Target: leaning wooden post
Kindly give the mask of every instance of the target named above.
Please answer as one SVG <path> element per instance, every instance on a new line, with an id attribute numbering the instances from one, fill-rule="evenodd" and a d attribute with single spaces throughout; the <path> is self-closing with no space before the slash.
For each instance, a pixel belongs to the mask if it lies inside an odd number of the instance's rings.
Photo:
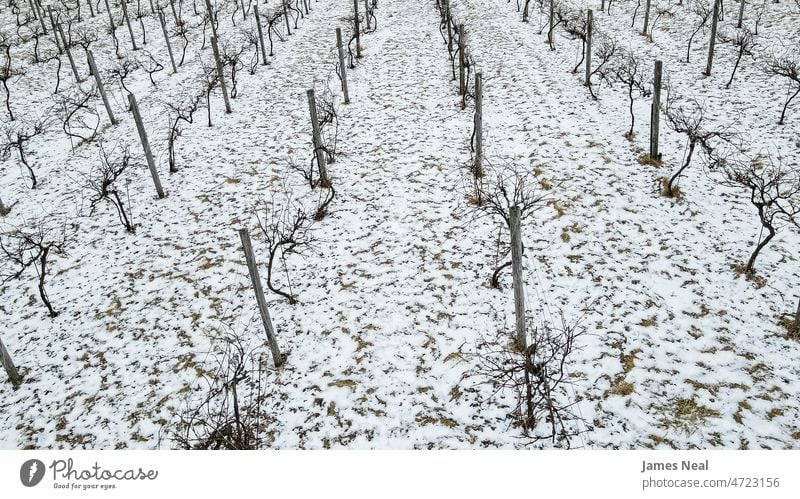
<path id="1" fill-rule="evenodd" d="M 593 33 L 593 12 L 590 8 L 587 13 L 587 23 L 586 46 L 586 56 L 585 79 L 584 86 L 590 86 L 591 84 L 590 78 L 591 76 L 592 41 Z"/>
<path id="2" fill-rule="evenodd" d="M 527 349 L 526 322 L 525 314 L 524 291 L 523 270 L 522 259 L 523 249 L 521 240 L 520 215 L 521 217 L 519 206 L 512 206 L 510 209 L 510 225 L 511 239 L 513 283 L 516 325 L 515 329 L 517 346 L 523 351 Z"/>
<path id="3" fill-rule="evenodd" d="M 79 74 L 76 66 L 68 43 L 63 31 L 61 24 L 57 22 L 57 29 L 61 37 L 63 47 L 66 53 L 77 84 L 83 81 Z"/>
<path id="4" fill-rule="evenodd" d="M 450 56 L 451 62 L 453 59 L 453 44 L 452 21 L 450 7 L 450 0 L 445 0 L 445 9 L 446 21 L 448 33 L 448 51 Z"/>
<path id="5" fill-rule="evenodd" d="M 336 37 L 340 71 L 342 84 L 342 88 L 344 96 L 344 103 L 349 104 L 350 102 L 348 86 L 347 82 L 347 78 L 343 44 L 342 37 L 341 28 L 336 28 Z"/>
<path id="6" fill-rule="evenodd" d="M 40 4 L 38 0 L 33 0 L 34 7 L 42 28 L 44 36 L 49 34 L 45 24 L 43 9 Z"/>
<path id="7" fill-rule="evenodd" d="M 22 378 L 18 372 L 5 346 L 0 337 L 0 362 L 5 370 L 11 383 L 13 388 L 16 389 L 22 382 Z"/>
<path id="8" fill-rule="evenodd" d="M 128 0 L 119 0 L 122 6 L 123 12 L 123 16 L 126 22 L 129 32 L 133 49 L 134 50 L 138 50 L 138 48 L 135 41 L 135 37 L 129 17 L 126 2 Z"/>
<path id="9" fill-rule="evenodd" d="M 710 42 L 709 43 L 709 50 L 708 55 L 707 66 L 704 74 L 707 76 L 711 75 L 712 66 L 715 44 L 717 33 L 718 18 L 719 16 L 720 0 L 715 0 L 714 4 Z"/>
<path id="10" fill-rule="evenodd" d="M 254 12 L 257 28 L 262 56 L 262 64 L 267 66 L 267 56 L 263 34 L 257 2 L 254 6 Z"/>
<path id="11" fill-rule="evenodd" d="M 738 17 L 737 28 L 741 28 L 742 26 L 743 20 L 743 16 L 745 5 L 745 0 L 741 0 L 740 2 L 739 13 Z"/>
<path id="12" fill-rule="evenodd" d="M 178 72 L 177 70 L 171 45 L 166 27 L 165 18 L 163 11 L 159 11 L 158 14 L 168 52 L 171 64 L 173 70 L 173 74 Z"/>
<path id="13" fill-rule="evenodd" d="M 213 39 L 218 39 L 216 20 L 214 14 L 213 8 L 212 8 L 210 0 L 205 0 L 206 7 L 209 18 L 210 24 L 211 24 L 212 32 Z"/>
<path id="14" fill-rule="evenodd" d="M 55 41 L 58 51 L 59 55 L 63 53 L 62 45 L 61 44 L 57 30 L 57 26 L 53 15 L 52 6 L 47 6 L 47 10 L 51 25 L 53 33 L 53 37 Z"/>
<path id="15" fill-rule="evenodd" d="M 324 187 L 330 186 L 330 182 L 327 173 L 325 153 L 323 149 L 316 106 L 315 93 L 313 89 L 309 89 L 307 92 L 308 102 L 312 127 L 313 145 L 318 165 L 320 177 L 320 184 Z"/>
<path id="16" fill-rule="evenodd" d="M 644 18 L 644 23 L 642 33 L 642 35 L 646 35 L 648 31 L 649 23 L 649 17 L 651 4 L 651 0 L 646 0 Z"/>
<path id="17" fill-rule="evenodd" d="M 475 141 L 475 153 L 476 157 L 474 175 L 478 177 L 482 176 L 482 158 L 483 154 L 482 147 L 482 73 L 477 71 L 475 78 L 475 132 L 476 136 Z"/>
<path id="18" fill-rule="evenodd" d="M 271 350 L 275 367 L 279 367 L 283 364 L 284 360 L 278 346 L 274 329 L 267 306 L 253 251 L 248 229 L 240 229 L 239 233 L 249 272 L 256 298 L 263 325 L 265 330 L 269 346 Z"/>
<path id="19" fill-rule="evenodd" d="M 285 22 L 288 35 L 291 35 L 290 25 L 289 21 L 287 8 L 286 4 L 286 0 L 282 0 L 282 5 Z"/>
<path id="20" fill-rule="evenodd" d="M 163 199 L 165 196 L 155 164 L 152 154 L 147 136 L 135 97 L 131 92 L 128 96 L 130 106 L 135 120 L 137 129 L 144 151 L 148 165 L 159 199 Z"/>
<path id="21" fill-rule="evenodd" d="M 356 44 L 356 57 L 361 59 L 362 55 L 361 53 L 360 34 L 359 11 L 358 6 L 358 0 L 353 0 L 354 4 L 354 16 Z"/>
<path id="22" fill-rule="evenodd" d="M 108 0 L 104 0 L 107 11 L 108 16 L 109 18 L 110 28 L 112 33 L 115 33 L 116 29 L 116 25 L 115 25 L 110 7 Z"/>
<path id="23" fill-rule="evenodd" d="M 653 98 L 651 106 L 650 135 L 650 158 L 657 161 L 660 159 L 659 146 L 659 131 L 661 104 L 662 72 L 662 61 L 658 60 L 655 62 L 653 86 Z"/>
<path id="24" fill-rule="evenodd" d="M 458 25 L 458 35 L 459 57 L 459 95 L 465 96 L 466 94 L 465 63 L 466 60 L 465 55 L 465 50 L 464 27 L 463 23 Z"/>
<path id="25" fill-rule="evenodd" d="M 216 64 L 216 69 L 220 84 L 221 92 L 222 90 L 226 111 L 226 113 L 231 113 L 232 111 L 228 95 L 227 88 L 224 77 L 224 73 L 220 55 L 216 37 L 211 36 L 211 42 Z"/>
<path id="26" fill-rule="evenodd" d="M 97 68 L 95 62 L 91 49 L 87 49 L 87 58 L 91 71 L 95 78 L 96 84 L 109 118 L 113 126 L 118 123 L 117 122 L 114 116 L 108 99 L 105 91 L 104 84 Z"/>

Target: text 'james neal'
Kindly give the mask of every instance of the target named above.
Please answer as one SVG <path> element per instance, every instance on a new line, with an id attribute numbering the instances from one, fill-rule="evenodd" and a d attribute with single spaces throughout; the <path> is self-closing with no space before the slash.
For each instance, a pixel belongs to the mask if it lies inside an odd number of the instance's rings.
<path id="1" fill-rule="evenodd" d="M 642 468 L 641 472 L 643 473 L 647 471 L 676 471 L 679 469 L 685 471 L 707 471 L 709 468 L 709 461 L 706 460 L 701 462 L 687 461 L 681 461 L 680 464 L 676 462 L 652 462 L 642 461 Z"/>

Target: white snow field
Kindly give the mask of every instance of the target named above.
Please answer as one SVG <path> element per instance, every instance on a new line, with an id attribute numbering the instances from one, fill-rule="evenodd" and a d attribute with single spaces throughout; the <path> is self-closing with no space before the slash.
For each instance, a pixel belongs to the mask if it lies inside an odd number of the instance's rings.
<path id="1" fill-rule="evenodd" d="M 485 216 L 473 201 L 468 169 L 475 100 L 462 107 L 436 0 L 378 0 L 373 9 L 377 27 L 362 35 L 363 55 L 347 73 L 351 103 L 344 104 L 336 69 L 335 27 L 352 33 L 352 0 L 316 0 L 291 2 L 289 35 L 277 0 L 259 1 L 264 34 L 273 33 L 274 49 L 265 66 L 244 31 L 254 32 L 253 2 L 215 1 L 221 52 L 243 51 L 239 62 L 225 62 L 226 89 L 233 96 L 231 68 L 236 67 L 236 93 L 226 114 L 219 84 L 212 89 L 208 116 L 203 75 L 215 71 L 204 1 L 173 1 L 187 29 L 187 54 L 173 75 L 156 10 L 163 9 L 177 63 L 183 47 L 168 0 L 129 2 L 127 8 L 138 50 L 134 50 L 119 0 L 111 1 L 121 58 L 116 55 L 104 1 L 78 4 L 46 1 L 71 37 L 97 32 L 91 47 L 119 124 L 111 125 L 98 95 L 65 126 L 63 100 L 77 88 L 67 55 L 61 55 L 58 93 L 53 26 L 38 40 L 39 64 L 33 58 L 38 19 L 17 27 L 38 3 L 18 0 L 0 5 L 0 28 L 11 46 L 8 109 L 0 104 L 0 142 L 40 118 L 48 124 L 24 149 L 39 182 L 35 190 L 16 148 L 0 156 L 0 200 L 11 211 L 0 219 L 0 240 L 13 254 L 15 230 L 45 225 L 49 239 L 67 237 L 63 252 L 48 255 L 45 289 L 57 316 L 51 318 L 39 294 L 38 263 L 22 269 L 5 251 L 0 253 L 0 337 L 23 380 L 16 390 L 0 371 L 0 448 L 141 449 L 184 447 L 180 434 L 213 385 L 220 386 L 221 333 L 239 338 L 247 353 L 238 396 L 256 430 L 250 444 L 257 448 L 460 449 L 497 448 L 676 448 L 777 449 L 800 448 L 800 342 L 789 332 L 798 302 L 800 229 L 784 221 L 748 276 L 740 271 L 764 233 L 747 190 L 727 184 L 699 150 L 679 180 L 680 198 L 662 196 L 661 179 L 677 171 L 685 157 L 688 142 L 661 117 L 660 164 L 643 160 L 649 149 L 650 96 L 635 95 L 635 137 L 624 137 L 630 125 L 627 87 L 594 77 L 595 100 L 583 82 L 581 43 L 557 25 L 553 51 L 546 42 L 549 2 L 531 2 L 528 23 L 515 2 L 504 0 L 451 0 L 452 17 L 463 24 L 472 67 L 483 73 L 483 144 L 487 166 L 506 164 L 528 173 L 547 202 L 523 221 L 525 296 L 534 324 L 577 322 L 582 326 L 556 398 L 571 405 L 570 438 L 551 439 L 547 418 L 527 430 L 518 424 L 516 391 L 494 387 L 484 372 L 490 348 L 513 349 L 514 301 L 510 268 L 501 273 L 499 290 L 488 283 L 509 233 L 499 217 Z M 759 32 L 727 90 L 737 51 L 724 37 L 737 33 L 739 1 L 725 0 L 711 76 L 704 76 L 711 28 L 701 28 L 684 63 L 698 0 L 652 0 L 650 23 L 658 16 L 652 41 L 642 34 L 644 3 L 618 0 L 604 13 L 599 1 L 561 1 L 556 4 L 562 14 L 594 10 L 595 49 L 608 39 L 640 59 L 646 90 L 650 90 L 654 60 L 662 60 L 670 98 L 704 103 L 706 130 L 731 127 L 749 153 L 767 152 L 797 175 L 800 168 L 800 97 L 788 105 L 784 125 L 777 125 L 784 104 L 799 84 L 763 70 L 771 53 L 800 58 L 800 6 L 796 1 L 745 2 L 743 26 Z M 268 246 L 259 225 L 268 220 L 267 205 L 312 211 L 328 189 L 311 186 L 289 163 L 309 168 L 313 152 L 307 89 L 330 89 L 338 114 L 336 160 L 327 166 L 335 195 L 324 217 L 312 223 L 313 245 L 275 259 L 273 283 L 298 299 L 294 304 L 267 289 Z M 127 145 L 133 162 L 115 184 L 136 232 L 126 231 L 110 201 L 90 205 L 102 148 L 118 156 Z M 274 369 L 239 237 L 241 227 L 249 230 L 284 365 Z M 173 114 L 167 105 L 202 94 L 198 109 L 175 143 L 176 172 L 169 173 L 168 131 Z M 158 200 L 127 101 L 127 91 L 136 95 L 166 198 Z M 83 47 L 75 42 L 71 52 L 85 91 L 94 89 Z M 200 409 L 230 414 L 229 390 Z M 117 69 L 138 60 L 121 86 Z"/>

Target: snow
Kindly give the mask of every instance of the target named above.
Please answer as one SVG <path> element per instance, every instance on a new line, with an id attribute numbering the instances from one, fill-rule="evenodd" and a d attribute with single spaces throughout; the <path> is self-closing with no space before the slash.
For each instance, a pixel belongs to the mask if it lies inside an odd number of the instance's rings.
<path id="1" fill-rule="evenodd" d="M 686 140 L 661 123 L 661 168 L 637 163 L 647 147 L 649 99 L 637 98 L 635 141 L 623 138 L 629 124 L 626 90 L 601 84 L 596 101 L 582 84 L 582 71 L 571 73 L 579 43 L 559 35 L 551 52 L 538 29 L 547 22 L 532 2 L 531 23 L 523 24 L 514 4 L 503 0 L 452 0 L 454 15 L 465 24 L 470 53 L 484 76 L 484 149 L 486 157 L 533 169 L 564 215 L 549 207 L 536 212 L 524 225 L 528 304 L 547 318 L 561 312 L 588 327 L 569 366 L 576 383 L 567 393 L 576 399 L 586 432 L 572 446 L 588 448 L 798 448 L 799 343 L 787 339 L 778 319 L 796 309 L 798 231 L 785 227 L 759 257 L 757 273 L 767 281 L 762 288 L 732 270 L 746 259 L 759 235 L 758 219 L 743 192 L 724 186 L 696 160 L 681 180 L 682 200 L 660 197 L 659 179 L 680 164 Z M 334 27 L 345 27 L 351 2 L 318 0 L 285 42 L 277 42 L 269 65 L 241 71 L 232 114 L 225 114 L 218 89 L 211 96 L 213 126 L 208 128 L 203 107 L 177 141 L 178 173 L 168 174 L 165 103 L 199 88 L 200 61 L 212 60 L 199 29 L 192 31 L 185 64 L 175 74 L 134 72 L 126 84 L 136 94 L 167 197 L 159 201 L 142 158 L 128 177 L 127 192 L 138 231 L 126 234 L 109 203 L 87 217 L 83 179 L 98 162 L 99 140 L 72 149 L 58 122 L 28 148 L 42 185 L 30 191 L 14 154 L 1 165 L 0 197 L 14 209 L 0 221 L 4 229 L 47 214 L 79 224 L 66 256 L 54 259 L 46 290 L 60 316 L 50 320 L 38 296 L 34 270 L 0 287 L 0 334 L 26 381 L 17 391 L 0 382 L 0 448 L 165 448 L 171 444 L 163 438 L 210 363 L 211 329 L 224 325 L 247 336 L 260 355 L 269 355 L 236 230 L 249 227 L 263 280 L 267 253 L 252 209 L 275 194 L 286 175 L 300 203 L 311 205 L 318 197 L 296 174 L 287 175 L 286 159 L 310 160 L 311 138 L 305 89 L 330 87 L 338 96 Z M 348 74 L 351 104 L 339 104 L 338 156 L 328 169 L 337 193 L 326 218 L 314 224 L 315 250 L 286 259 L 296 306 L 267 291 L 270 312 L 288 364 L 269 373 L 265 404 L 274 448 L 512 448 L 532 445 L 506 417 L 514 403 L 512 393 L 497 394 L 476 374 L 482 339 L 510 335 L 514 324 L 510 272 L 502 275 L 503 290 L 489 288 L 500 221 L 473 215 L 466 178 L 473 108 L 461 109 L 434 1 L 381 0 L 376 11 L 378 30 L 363 37 L 364 57 Z M 755 147 L 767 144 L 797 166 L 800 107 L 791 106 L 784 127 L 776 126 L 786 85 L 765 75 L 757 62 L 780 38 L 797 40 L 800 12 L 788 2 L 770 3 L 760 25 L 756 60 L 744 59 L 730 90 L 724 90 L 734 58 L 731 46 L 718 42 L 713 77 L 702 78 L 708 34 L 701 31 L 694 43 L 691 64 L 684 64 L 688 12 L 661 19 L 651 44 L 629 25 L 634 3 L 619 1 L 610 15 L 595 9 L 596 32 L 610 33 L 644 59 L 646 71 L 660 58 L 674 94 L 706 101 L 712 123 L 735 123 Z M 12 107 L 20 118 L 44 112 L 51 101 L 53 67 L 25 62 L 26 75 L 10 81 Z M 141 146 L 119 85 L 109 86 L 119 125 L 101 129 L 104 144 L 124 143 L 141 157 Z M 158 19 L 146 17 L 149 51 L 169 68 Z M 91 47 L 102 73 L 116 62 L 113 41 L 105 34 Z M 715 415 L 687 422 L 675 414 L 681 400 L 690 400 Z M 220 20 L 220 38 L 233 38 L 230 9 Z M 108 22 L 104 11 L 82 23 L 102 29 Z M 62 91 L 74 84 L 68 64 L 61 71 Z M 614 391 L 620 379 L 634 386 L 630 393 Z M 13 15 L 4 8 L 0 21 L 13 28 Z M 129 47 L 127 28 L 119 28 L 120 46 Z M 96 101 L 102 125 L 107 121 L 100 99 Z M 287 286 L 282 267 L 276 281 Z M 187 3 L 182 12 L 196 22 Z M 724 27 L 736 16 L 726 11 Z"/>

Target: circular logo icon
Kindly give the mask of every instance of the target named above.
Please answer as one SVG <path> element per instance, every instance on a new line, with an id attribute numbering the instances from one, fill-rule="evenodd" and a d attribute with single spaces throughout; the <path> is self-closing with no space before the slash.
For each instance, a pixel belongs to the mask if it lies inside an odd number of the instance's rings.
<path id="1" fill-rule="evenodd" d="M 43 479 L 45 472 L 45 464 L 41 461 L 34 458 L 23 463 L 20 469 L 20 479 L 22 484 L 27 487 L 33 487 L 39 484 Z"/>

